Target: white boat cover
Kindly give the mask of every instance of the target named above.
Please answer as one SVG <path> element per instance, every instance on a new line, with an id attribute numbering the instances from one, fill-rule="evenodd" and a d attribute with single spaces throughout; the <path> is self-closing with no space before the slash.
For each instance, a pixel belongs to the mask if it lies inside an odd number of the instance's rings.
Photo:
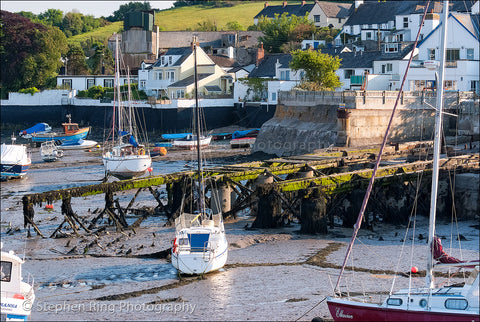
<path id="1" fill-rule="evenodd" d="M 1 147 L 1 163 L 4 164 L 27 164 L 28 162 L 28 157 L 26 149 L 26 146 L 22 145 L 12 145 L 2 144 Z"/>

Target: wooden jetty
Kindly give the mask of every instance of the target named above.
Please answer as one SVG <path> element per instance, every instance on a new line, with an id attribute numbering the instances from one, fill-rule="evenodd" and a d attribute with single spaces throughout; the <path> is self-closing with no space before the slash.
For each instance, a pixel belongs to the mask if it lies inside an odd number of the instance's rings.
<path id="1" fill-rule="evenodd" d="M 333 225 L 334 216 L 341 217 L 344 226 L 352 226 L 357 213 L 353 201 L 365 190 L 372 173 L 376 149 L 352 151 L 332 151 L 297 157 L 271 159 L 263 161 L 209 168 L 204 169 L 204 176 L 207 180 L 206 188 L 213 195 L 207 202 L 215 209 L 222 210 L 225 217 L 234 216 L 247 207 L 256 218 L 251 227 L 258 228 L 272 228 L 287 224 L 295 218 L 300 219 L 302 226 L 301 230 L 306 233 L 326 233 L 328 225 Z M 63 229 L 78 236 L 82 230 L 87 234 L 98 234 L 111 226 L 120 231 L 137 228 L 145 218 L 153 214 L 165 214 L 170 223 L 191 198 L 188 187 L 196 175 L 192 170 L 170 174 L 84 186 L 25 195 L 23 199 L 24 225 L 33 227 L 37 234 L 44 237 L 35 222 L 35 206 L 40 206 L 62 200 L 62 214 L 65 220 L 49 236 L 53 238 L 64 235 Z M 392 209 L 392 204 L 411 204 L 417 189 L 413 188 L 420 176 L 427 177 L 431 171 L 431 161 L 393 162 L 379 167 L 373 193 L 374 205 L 367 209 L 367 213 L 382 212 L 390 222 L 405 222 L 410 209 Z M 441 160 L 441 169 L 446 177 L 453 169 L 456 174 L 464 172 L 479 172 L 479 155 L 459 155 Z M 105 194 L 105 206 L 88 219 L 81 218 L 72 210 L 71 199 L 83 197 Z M 428 146 L 399 150 L 398 146 L 389 148 L 383 159 L 386 164 L 390 158 L 409 157 L 428 152 Z M 146 191 L 156 200 L 157 206 L 153 209 L 134 209 L 133 204 L 141 191 Z M 127 206 L 121 206 L 119 200 L 114 198 L 115 192 L 130 191 L 133 196 Z M 125 219 L 128 212 L 133 213 L 138 217 L 134 223 L 129 225 Z M 168 200 L 161 200 L 159 189 L 166 189 Z M 105 226 L 98 224 L 104 216 L 108 222 Z M 425 183 L 420 191 L 429 189 Z"/>

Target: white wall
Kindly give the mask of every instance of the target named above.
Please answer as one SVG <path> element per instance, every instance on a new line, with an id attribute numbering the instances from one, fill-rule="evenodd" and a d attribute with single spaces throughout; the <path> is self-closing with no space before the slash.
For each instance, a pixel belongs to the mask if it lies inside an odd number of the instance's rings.
<path id="1" fill-rule="evenodd" d="M 18 106 L 16 105 L 24 106 L 61 105 L 63 101 L 67 100 L 67 102 L 74 97 L 77 91 L 63 90 L 46 90 L 39 92 L 32 95 L 30 94 L 25 94 L 14 92 L 9 93 L 9 100 L 1 100 L 1 104 L 5 106 L 10 105 Z"/>

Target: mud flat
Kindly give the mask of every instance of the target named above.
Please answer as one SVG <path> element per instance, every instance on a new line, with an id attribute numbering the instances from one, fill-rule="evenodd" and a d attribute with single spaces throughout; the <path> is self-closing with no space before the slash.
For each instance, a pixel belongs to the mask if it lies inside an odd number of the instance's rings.
<path id="1" fill-rule="evenodd" d="M 298 221 L 279 229 L 249 229 L 254 219 L 247 211 L 225 222 L 229 247 L 229 256 L 226 266 L 220 271 L 197 277 L 179 276 L 169 262 L 169 251 L 174 234 L 174 227 L 167 226 L 164 216 L 150 216 L 136 229 L 117 233 L 113 227 L 97 235 L 83 235 L 77 238 L 68 230 L 63 238 L 41 238 L 32 231 L 32 238 L 26 238 L 27 232 L 23 227 L 23 211 L 20 200 L 23 194 L 59 187 L 87 184 L 103 176 L 102 167 L 94 152 L 77 151 L 60 162 L 35 168 L 36 162 L 27 177 L 19 181 L 1 182 L 1 238 L 5 248 L 25 256 L 24 271 L 32 274 L 35 279 L 36 300 L 33 307 L 32 321 L 97 320 L 219 320 L 266 320 L 270 321 L 291 320 L 311 321 L 315 317 L 331 319 L 324 297 L 333 294 L 332 285 L 335 281 L 353 230 L 336 226 L 325 235 L 305 235 L 299 233 L 300 225 Z M 410 266 L 417 266 L 420 272 L 412 281 L 414 286 L 422 286 L 424 282 L 426 237 L 428 233 L 426 219 L 421 216 L 413 231 L 405 235 L 405 227 L 377 223 L 372 230 L 361 229 L 349 263 L 356 271 L 347 270 L 346 276 L 351 294 L 361 294 L 365 289 L 374 293 L 374 298 L 384 298 L 390 289 L 394 271 L 398 272 L 394 289 L 408 287 Z M 450 223 L 437 222 L 437 232 L 448 254 L 466 259 L 479 259 L 479 220 L 458 222 L 458 228 L 451 229 Z M 37 210 L 35 220 L 47 237 L 63 220 L 59 201 L 53 211 Z M 105 204 L 102 195 L 76 199 L 74 207 L 80 217 L 90 218 L 93 212 Z M 178 171 L 186 161 L 182 159 L 159 163 L 158 171 Z M 436 281 L 446 285 L 464 281 L 461 272 L 449 280 L 443 271 Z M 151 201 L 139 195 L 135 207 L 149 206 Z M 403 240 L 410 242 L 413 238 L 415 242 L 414 250 L 418 253 L 410 257 L 411 244 L 402 248 Z M 122 205 L 131 200 L 121 193 L 116 196 Z M 135 215 L 129 215 L 127 221 L 135 221 Z M 344 291 L 346 283 L 342 279 L 341 287 Z"/>

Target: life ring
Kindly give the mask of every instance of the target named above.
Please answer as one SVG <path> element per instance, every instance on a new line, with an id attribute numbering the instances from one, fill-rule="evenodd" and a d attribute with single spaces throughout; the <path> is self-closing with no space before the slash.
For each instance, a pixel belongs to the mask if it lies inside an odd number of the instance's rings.
<path id="1" fill-rule="evenodd" d="M 175 238 L 173 242 L 172 252 L 175 253 L 177 253 L 177 242 L 176 244 L 177 238 Z"/>
<path id="2" fill-rule="evenodd" d="M 145 149 L 141 148 L 140 148 L 138 152 L 138 155 L 145 155 Z"/>

